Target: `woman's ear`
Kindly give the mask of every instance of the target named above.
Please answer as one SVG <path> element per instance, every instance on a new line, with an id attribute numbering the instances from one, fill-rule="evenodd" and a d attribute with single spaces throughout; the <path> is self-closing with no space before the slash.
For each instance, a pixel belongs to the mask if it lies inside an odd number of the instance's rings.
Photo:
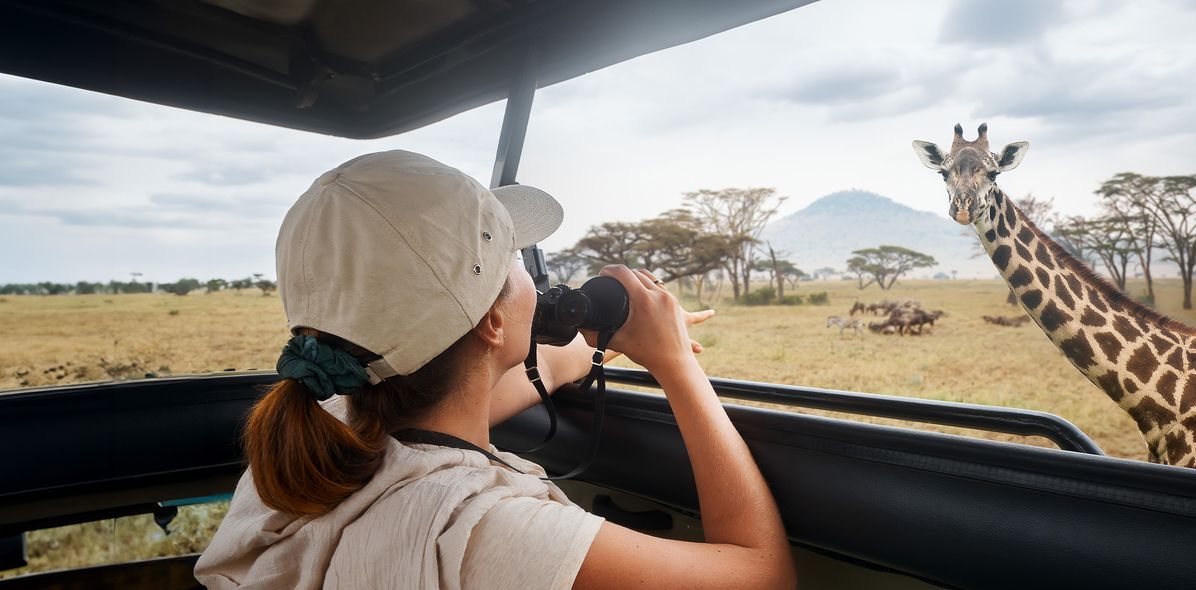
<path id="1" fill-rule="evenodd" d="M 481 340 L 490 348 L 498 348 L 502 347 L 505 340 L 504 323 L 504 317 L 496 304 L 490 308 L 475 327 L 474 331 Z"/>

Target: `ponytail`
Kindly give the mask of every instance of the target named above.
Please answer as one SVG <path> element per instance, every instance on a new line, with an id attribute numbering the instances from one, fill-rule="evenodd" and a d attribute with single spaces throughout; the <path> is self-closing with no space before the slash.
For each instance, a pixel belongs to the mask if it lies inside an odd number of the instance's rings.
<path id="1" fill-rule="evenodd" d="M 461 382 L 468 332 L 422 367 L 408 375 L 390 377 L 376 384 L 367 383 L 361 365 L 381 357 L 345 339 L 309 328 L 300 328 L 279 362 L 281 379 L 254 405 L 244 429 L 243 443 L 257 493 L 268 508 L 299 515 L 318 515 L 327 512 L 367 483 L 383 462 L 390 433 L 405 427 L 437 405 Z M 345 394 L 348 408 L 347 422 L 331 415 L 315 400 L 327 398 L 334 393 Z M 319 370 L 313 370 L 289 356 L 287 350 L 316 362 Z M 497 302 L 502 303 L 509 294 L 510 280 L 500 290 Z M 359 370 L 359 382 L 351 376 Z M 308 338 L 317 342 L 294 342 Z"/>
<path id="2" fill-rule="evenodd" d="M 323 409 L 304 385 L 296 379 L 282 379 L 253 407 L 244 432 L 244 445 L 258 495 L 266 506 L 276 510 L 301 515 L 323 514 L 363 486 L 377 470 L 384 456 L 385 438 L 374 435 L 367 438 Z"/>

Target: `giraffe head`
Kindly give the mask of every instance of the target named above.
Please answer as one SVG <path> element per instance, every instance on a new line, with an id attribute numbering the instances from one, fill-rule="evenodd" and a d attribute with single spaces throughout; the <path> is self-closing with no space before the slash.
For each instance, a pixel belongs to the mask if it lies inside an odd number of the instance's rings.
<path id="1" fill-rule="evenodd" d="M 962 127 L 958 123 L 954 129 L 954 139 L 949 153 L 944 154 L 936 144 L 923 141 L 913 141 L 913 147 L 924 165 L 940 173 L 944 179 L 950 200 L 949 215 L 960 224 L 974 223 L 990 205 L 990 194 L 998 174 L 1017 167 L 1028 149 L 1028 142 L 1018 142 L 1009 144 L 998 154 L 990 152 L 987 136 L 987 123 L 979 125 L 977 140 L 964 141 Z"/>

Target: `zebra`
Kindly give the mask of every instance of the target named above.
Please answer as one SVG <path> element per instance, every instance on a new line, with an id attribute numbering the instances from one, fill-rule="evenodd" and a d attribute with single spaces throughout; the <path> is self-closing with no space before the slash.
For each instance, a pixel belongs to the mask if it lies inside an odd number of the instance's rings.
<path id="1" fill-rule="evenodd" d="M 858 337 L 863 337 L 863 331 L 866 326 L 863 320 L 852 318 L 844 318 L 837 316 L 828 316 L 826 322 L 826 327 L 838 326 L 841 338 L 845 337 L 845 331 L 849 329 L 853 330 Z"/>

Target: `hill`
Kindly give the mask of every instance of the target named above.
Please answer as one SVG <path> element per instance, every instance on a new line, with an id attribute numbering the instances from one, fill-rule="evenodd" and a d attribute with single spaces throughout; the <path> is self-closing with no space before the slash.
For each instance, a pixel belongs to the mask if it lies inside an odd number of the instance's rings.
<path id="1" fill-rule="evenodd" d="M 990 260 L 985 256 L 970 258 L 977 251 L 971 230 L 955 223 L 943 215 L 917 210 L 880 195 L 866 191 L 850 190 L 833 193 L 820 198 L 801 210 L 770 223 L 763 232 L 761 238 L 770 241 L 773 247 L 788 254 L 787 258 L 807 273 L 825 266 L 842 271 L 852 251 L 886 244 L 906 247 L 933 256 L 938 262 L 938 266 L 915 272 L 914 277 L 929 277 L 939 272 L 957 272 L 959 278 L 994 278 L 997 273 Z"/>

